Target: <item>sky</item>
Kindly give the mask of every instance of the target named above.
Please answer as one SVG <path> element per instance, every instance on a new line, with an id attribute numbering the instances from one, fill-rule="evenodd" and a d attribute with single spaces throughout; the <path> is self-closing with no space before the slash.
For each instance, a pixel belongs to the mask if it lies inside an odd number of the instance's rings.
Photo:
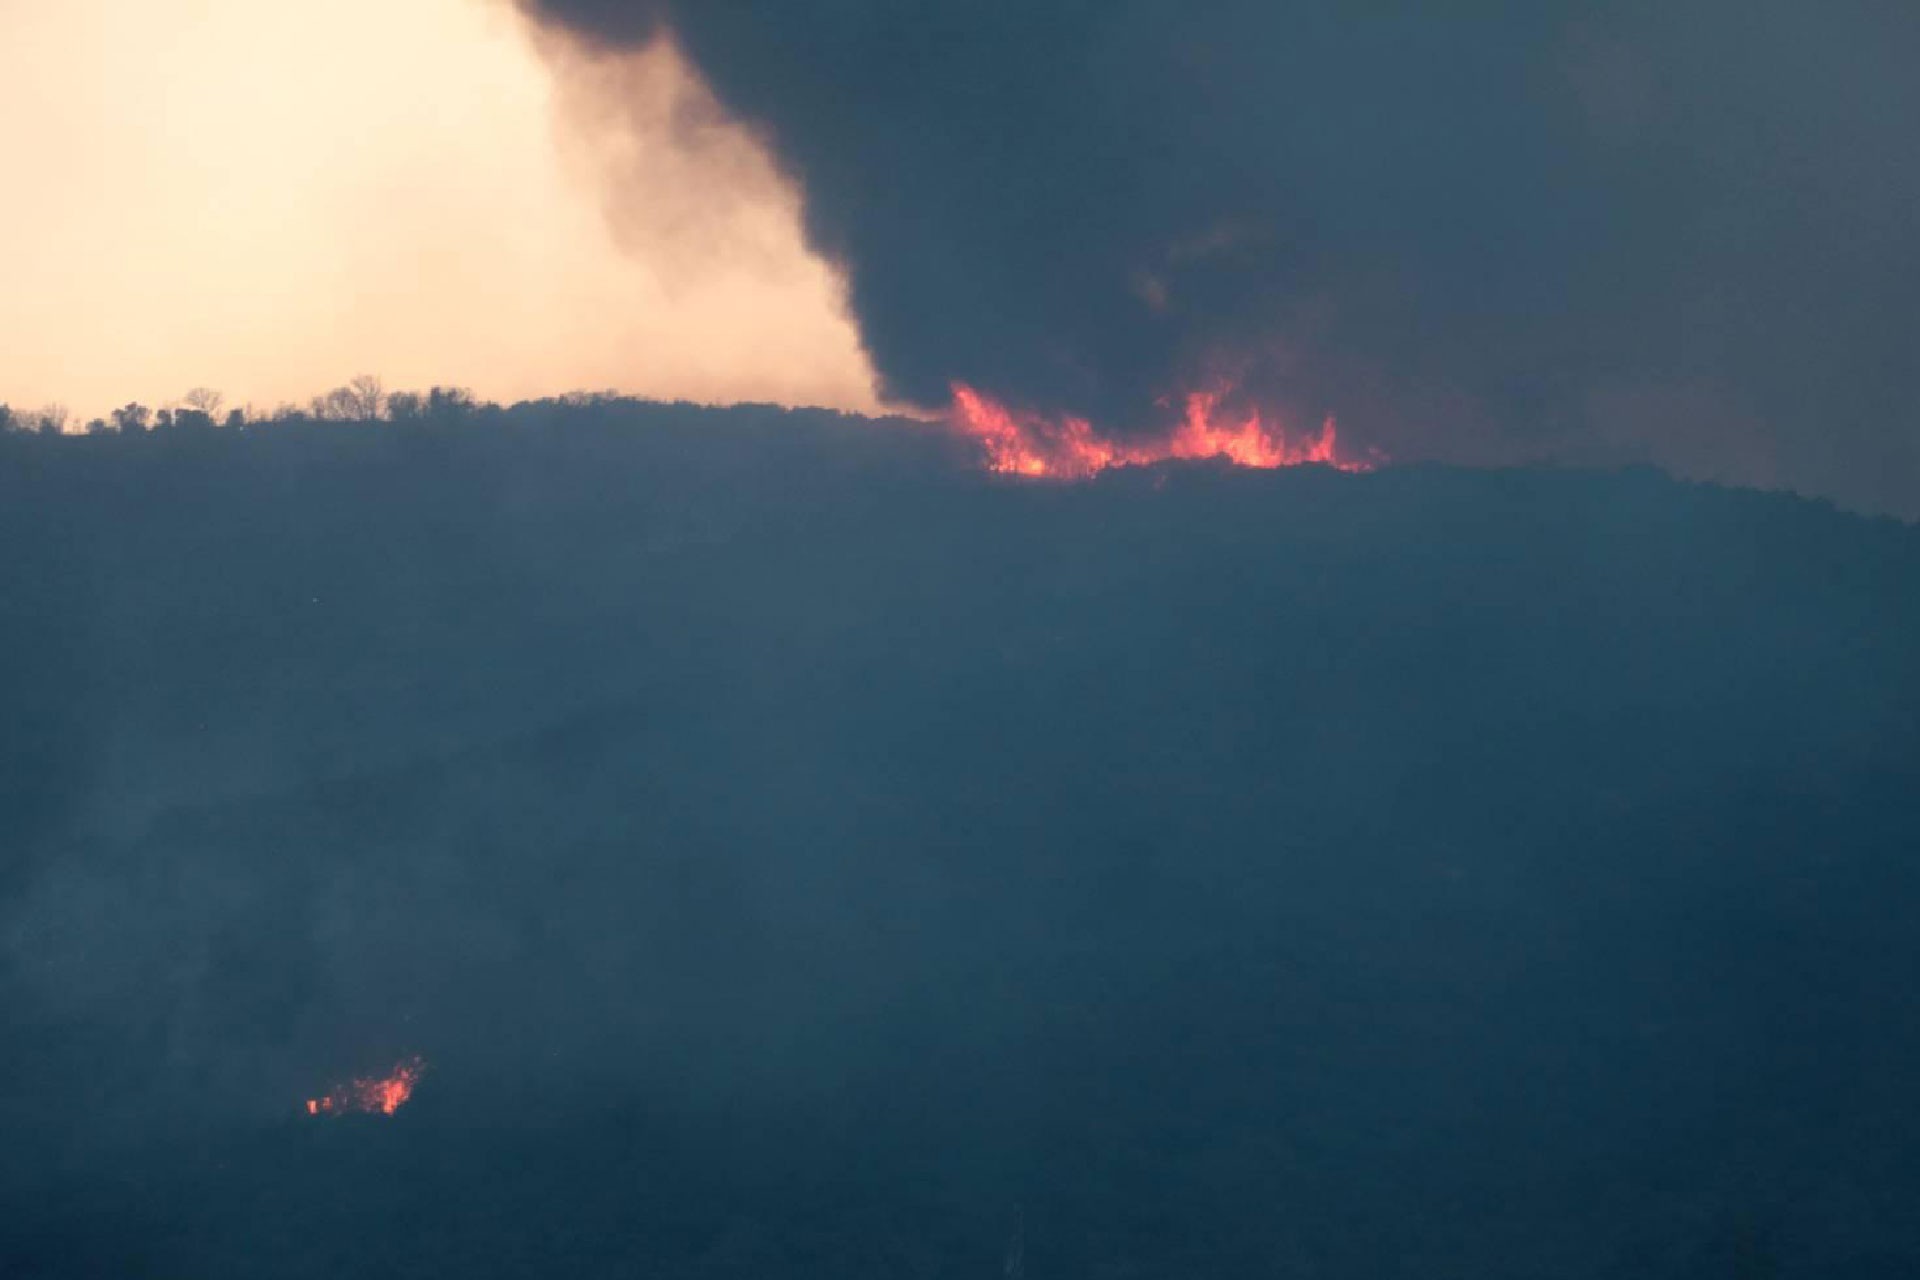
<path id="1" fill-rule="evenodd" d="M 0 0 L 0 150 L 12 189 L 0 205 L 0 401 L 22 409 L 64 403 L 80 421 L 133 399 L 159 406 L 202 384 L 266 411 L 371 372 L 393 387 L 456 385 L 502 400 L 587 389 L 706 401 L 748 399 L 872 409 L 874 384 L 837 274 L 803 246 L 797 194 L 745 132 L 714 116 L 704 90 L 671 52 L 573 62 L 562 80 L 512 9 L 490 0 L 342 0 L 324 5 L 228 0 Z M 608 216 L 611 157 L 657 175 L 649 217 Z M 599 89 L 618 85 L 620 110 L 609 110 Z"/>
<path id="2" fill-rule="evenodd" d="M 1356 456 L 1469 464 L 1655 465 L 1686 477 L 1818 494 L 1860 509 L 1920 518 L 1920 439 L 1911 412 L 1910 337 L 1920 320 L 1919 8 L 1870 0 L 1628 0 L 1599 8 L 1566 0 L 1483 0 L 1442 8 L 1314 0 L 841 0 L 826 8 L 777 0 L 429 0 L 262 4 L 239 0 L 0 0 L 0 153 L 17 188 L 0 209 L 0 399 L 27 409 L 58 400 L 83 419 L 130 398 L 160 405 L 201 384 L 266 410 L 371 372 L 395 387 L 458 384 L 495 400 L 595 389 L 702 400 L 938 410 L 962 382 L 1022 412 L 1087 418 L 1111 437 L 1165 428 L 1166 406 L 1223 384 L 1295 431 L 1333 419 Z"/>

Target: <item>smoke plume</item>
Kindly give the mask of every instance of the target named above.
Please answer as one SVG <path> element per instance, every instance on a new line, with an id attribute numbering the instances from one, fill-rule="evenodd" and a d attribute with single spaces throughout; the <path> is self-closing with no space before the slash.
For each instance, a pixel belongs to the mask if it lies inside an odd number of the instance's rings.
<path id="1" fill-rule="evenodd" d="M 522 0 L 538 21 L 604 50 L 672 40 L 703 73 L 726 108 L 763 134 L 804 191 L 810 239 L 849 270 L 855 312 L 892 397 L 943 404 L 955 379 L 1035 409 L 1082 414 L 1121 433 L 1156 419 L 1156 402 L 1205 382 L 1228 361 L 1255 398 L 1309 427 L 1331 412 L 1358 441 L 1400 458 L 1651 460 L 1697 475 L 1826 491 L 1872 506 L 1920 510 L 1915 445 L 1903 433 L 1902 338 L 1920 317 L 1920 258 L 1909 212 L 1920 193 L 1920 165 L 1903 135 L 1920 106 L 1908 67 L 1920 51 L 1920 13 L 1909 6 L 1688 3 L 1387 5 L 1257 0 L 852 0 L 803 6 L 775 0 Z"/>

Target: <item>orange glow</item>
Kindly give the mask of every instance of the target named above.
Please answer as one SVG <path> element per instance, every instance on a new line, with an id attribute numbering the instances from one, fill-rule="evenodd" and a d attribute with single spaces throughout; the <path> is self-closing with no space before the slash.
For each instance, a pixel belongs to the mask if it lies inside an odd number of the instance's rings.
<path id="1" fill-rule="evenodd" d="M 806 246 L 801 194 L 752 130 L 727 118 L 698 74 L 670 45 L 558 67 L 506 0 L 0 0 L 0 149 L 9 191 L 0 208 L 0 397 L 23 411 L 60 401 L 82 422 L 135 399 L 157 408 L 201 384 L 224 391 L 227 405 L 268 412 L 370 372 L 397 389 L 457 385 L 502 402 L 589 389 L 706 402 L 748 399 L 873 411 L 879 402 L 840 270 Z"/>
<path id="2" fill-rule="evenodd" d="M 1256 408 L 1235 412 L 1225 407 L 1231 384 L 1186 394 L 1181 419 L 1162 434 L 1120 441 L 1099 435 L 1086 419 L 1068 415 L 1055 418 L 1015 411 L 963 383 L 954 383 L 949 420 L 951 427 L 981 445 L 989 470 L 1012 475 L 1069 480 L 1085 479 L 1111 467 L 1150 465 L 1161 461 L 1223 459 L 1236 465 L 1263 469 L 1313 464 L 1354 472 L 1372 470 L 1381 459 L 1377 453 L 1363 459 L 1341 455 L 1335 421 L 1329 417 L 1315 433 L 1292 433 Z"/>
<path id="3" fill-rule="evenodd" d="M 387 1076 L 354 1079 L 324 1097 L 306 1100 L 305 1106 L 309 1116 L 357 1113 L 392 1115 L 409 1100 L 427 1066 L 423 1059 L 415 1054 L 400 1061 Z"/>

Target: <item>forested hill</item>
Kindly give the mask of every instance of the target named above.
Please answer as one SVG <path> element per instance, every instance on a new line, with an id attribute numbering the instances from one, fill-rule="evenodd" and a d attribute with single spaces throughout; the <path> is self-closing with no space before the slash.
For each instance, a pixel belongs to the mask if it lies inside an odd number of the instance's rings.
<path id="1" fill-rule="evenodd" d="M 455 412 L 416 420 L 0 441 L 0 1274 L 996 1276 L 1019 1229 L 1029 1276 L 1906 1278 L 1920 1269 L 1920 929 L 1920 530 L 1785 496 L 1684 485 L 1650 472 L 1152 468 L 1064 486 L 985 476 L 936 428 L 810 413 L 598 402 Z M 303 1098 L 415 1052 L 429 1063 L 414 1100 L 392 1117 L 308 1117 Z"/>

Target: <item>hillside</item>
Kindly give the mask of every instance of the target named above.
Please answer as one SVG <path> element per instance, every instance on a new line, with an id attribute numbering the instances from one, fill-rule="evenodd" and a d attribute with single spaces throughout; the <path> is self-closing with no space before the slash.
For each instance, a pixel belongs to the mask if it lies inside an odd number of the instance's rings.
<path id="1" fill-rule="evenodd" d="M 983 476 L 932 429 L 770 409 L 600 404 L 482 412 L 465 421 L 76 440 L 0 439 L 0 849 L 0 1199 L 0 1269 L 14 1275 L 996 1275 L 1019 1220 L 1031 1276 L 1894 1277 L 1920 1269 L 1920 996 L 1920 718 L 1920 531 L 1790 497 L 1680 484 L 1650 472 L 1153 468 L 1062 486 Z M 392 1117 L 309 1118 L 301 1099 L 411 1052 L 430 1063 L 415 1100 Z"/>

